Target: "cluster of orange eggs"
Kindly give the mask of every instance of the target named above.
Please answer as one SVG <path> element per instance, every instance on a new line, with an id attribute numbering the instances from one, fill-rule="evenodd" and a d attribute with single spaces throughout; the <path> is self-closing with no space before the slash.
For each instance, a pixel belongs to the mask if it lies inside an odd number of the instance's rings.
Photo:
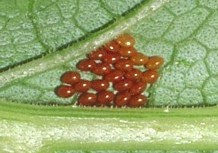
<path id="1" fill-rule="evenodd" d="M 86 59 L 83 59 L 78 62 L 76 66 L 81 71 L 87 71 L 93 73 L 97 76 L 97 79 L 91 80 L 82 79 L 80 73 L 77 71 L 68 71 L 63 74 L 61 78 L 62 85 L 58 86 L 55 91 L 59 97 L 67 98 L 71 96 L 76 93 L 80 93 L 79 95 L 77 104 L 81 106 L 95 106 L 134 107 L 140 107 L 144 106 L 148 104 L 146 96 L 142 94 L 146 89 L 148 84 L 152 84 L 157 81 L 159 76 L 158 69 L 163 65 L 164 61 L 162 57 L 156 56 L 151 56 L 149 57 L 141 53 L 136 51 L 134 47 L 135 41 L 133 37 L 128 34 L 124 34 L 119 36 L 115 39 L 107 43 L 107 44 L 88 54 Z"/>

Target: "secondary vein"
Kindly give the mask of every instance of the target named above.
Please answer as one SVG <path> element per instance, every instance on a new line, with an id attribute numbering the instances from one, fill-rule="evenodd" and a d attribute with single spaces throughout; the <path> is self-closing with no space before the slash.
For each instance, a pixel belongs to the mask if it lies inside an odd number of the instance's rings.
<path id="1" fill-rule="evenodd" d="M 170 0 L 156 0 L 151 2 L 143 4 L 138 10 L 132 14 L 123 19 L 122 19 L 118 22 L 115 23 L 108 28 L 103 31 L 98 32 L 93 38 L 88 39 L 77 44 L 69 47 L 60 52 L 52 53 L 43 57 L 39 59 L 34 60 L 30 62 L 6 71 L 2 72 L 0 78 L 0 87 L 2 87 L 13 81 L 39 73 L 50 69 L 63 64 L 73 59 L 78 58 L 78 56 L 84 55 L 87 52 L 96 48 L 100 46 L 104 43 L 108 41 L 123 32 L 143 19 L 169 1 Z"/>

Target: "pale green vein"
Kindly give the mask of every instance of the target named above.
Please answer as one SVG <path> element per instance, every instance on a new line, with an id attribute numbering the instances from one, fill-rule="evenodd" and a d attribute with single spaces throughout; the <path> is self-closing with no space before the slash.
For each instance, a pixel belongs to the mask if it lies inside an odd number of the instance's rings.
<path id="1" fill-rule="evenodd" d="M 42 72 L 52 68 L 65 63 L 87 52 L 98 47 L 107 41 L 108 41 L 121 33 L 122 33 L 130 27 L 137 23 L 144 18 L 159 8 L 163 5 L 169 1 L 167 0 L 156 0 L 154 1 L 150 1 L 147 3 L 141 5 L 141 7 L 131 14 L 117 22 L 112 25 L 108 28 L 103 31 L 101 31 L 95 35 L 91 38 L 87 38 L 87 40 L 79 43 L 77 45 L 71 46 L 68 48 L 60 52 L 52 53 L 51 54 L 41 58 L 41 59 L 31 61 L 31 62 L 22 65 L 1 73 L 0 80 L 0 87 L 4 86 L 8 83 L 15 80 L 36 74 L 40 72 Z"/>
<path id="2" fill-rule="evenodd" d="M 50 49 L 50 47 L 42 41 L 42 39 L 40 35 L 40 31 L 38 25 L 37 25 L 35 17 L 34 18 L 33 8 L 35 1 L 36 0 L 29 0 L 28 13 L 28 17 L 30 20 L 34 28 L 34 29 L 37 39 L 42 46 L 43 47 L 47 50 L 45 51 L 49 51 Z"/>
<path id="3" fill-rule="evenodd" d="M 75 26 L 80 29 L 83 33 L 88 33 L 88 31 L 86 29 L 79 25 L 78 21 L 77 21 L 76 17 L 79 12 L 79 7 L 80 3 L 79 5 L 79 0 L 77 0 L 76 3 L 77 5 L 76 10 L 72 19 L 73 19 Z"/>
<path id="4" fill-rule="evenodd" d="M 106 5 L 108 4 L 106 4 L 101 0 L 100 1 L 100 3 L 101 7 L 105 9 L 108 14 L 110 14 L 111 17 L 115 17 L 118 16 L 118 15 L 114 13 L 109 9 L 110 7 Z"/>

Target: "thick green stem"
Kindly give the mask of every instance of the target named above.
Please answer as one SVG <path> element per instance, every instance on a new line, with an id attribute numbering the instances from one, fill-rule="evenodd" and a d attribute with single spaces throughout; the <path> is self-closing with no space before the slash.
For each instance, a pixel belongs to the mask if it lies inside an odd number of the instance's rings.
<path id="1" fill-rule="evenodd" d="M 205 151 L 216 150 L 218 141 L 218 125 L 216 124 L 218 121 L 218 114 L 217 107 L 207 108 L 183 108 L 175 109 L 170 108 L 128 109 L 92 108 L 63 107 L 43 106 L 39 106 L 20 104 L 8 103 L 1 101 L 0 106 L 0 129 L 1 133 L 0 150 L 6 149 L 17 152 L 28 152 L 29 150 L 33 152 L 67 152 L 67 150 L 94 151 L 100 150 L 104 151 L 113 150 L 123 151 L 148 150 L 159 150 L 163 151 L 168 150 L 191 150 L 196 151 L 196 149 Z"/>

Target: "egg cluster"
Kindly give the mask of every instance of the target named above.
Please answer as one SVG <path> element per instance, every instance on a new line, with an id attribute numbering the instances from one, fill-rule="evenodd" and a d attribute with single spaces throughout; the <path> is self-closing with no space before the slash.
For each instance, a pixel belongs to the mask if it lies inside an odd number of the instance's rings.
<path id="1" fill-rule="evenodd" d="M 148 104 L 146 96 L 142 94 L 146 89 L 148 84 L 152 84 L 156 82 L 159 76 L 158 69 L 163 65 L 164 61 L 162 57 L 156 56 L 151 56 L 149 57 L 137 51 L 134 47 L 135 41 L 133 37 L 128 34 L 124 34 L 119 36 L 115 39 L 107 43 L 107 44 L 88 54 L 86 59 L 83 59 L 78 62 L 76 66 L 81 71 L 90 72 L 96 75 L 98 79 L 90 80 L 82 79 L 79 71 L 67 71 L 61 76 L 61 80 L 62 84 L 55 89 L 55 93 L 60 97 L 66 98 L 71 97 L 74 93 L 79 93 L 78 101 L 77 104 L 81 106 L 95 106 L 134 107 L 140 107 L 144 106 Z"/>

